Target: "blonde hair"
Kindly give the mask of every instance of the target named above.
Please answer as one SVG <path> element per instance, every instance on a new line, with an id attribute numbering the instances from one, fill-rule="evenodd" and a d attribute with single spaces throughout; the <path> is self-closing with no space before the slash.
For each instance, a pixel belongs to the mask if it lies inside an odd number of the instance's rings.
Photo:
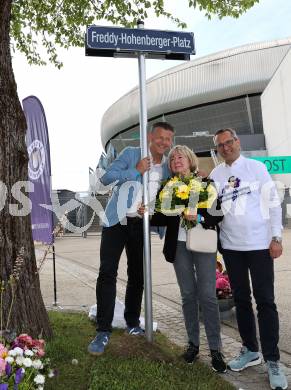
<path id="1" fill-rule="evenodd" d="M 171 169 L 171 165 L 170 167 L 171 161 L 171 159 L 174 153 L 178 153 L 183 155 L 184 156 L 188 159 L 190 164 L 190 168 L 191 172 L 196 172 L 198 169 L 198 159 L 196 155 L 190 148 L 185 145 L 175 145 L 170 151 L 168 157 L 168 164 L 170 171 Z"/>

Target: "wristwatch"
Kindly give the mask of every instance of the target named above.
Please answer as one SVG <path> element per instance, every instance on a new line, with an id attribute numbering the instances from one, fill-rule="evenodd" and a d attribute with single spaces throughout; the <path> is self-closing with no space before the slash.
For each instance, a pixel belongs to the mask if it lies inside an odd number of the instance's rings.
<path id="1" fill-rule="evenodd" d="M 282 237 L 278 236 L 273 236 L 272 239 L 272 241 L 275 241 L 276 243 L 280 243 L 281 245 L 282 241 Z"/>

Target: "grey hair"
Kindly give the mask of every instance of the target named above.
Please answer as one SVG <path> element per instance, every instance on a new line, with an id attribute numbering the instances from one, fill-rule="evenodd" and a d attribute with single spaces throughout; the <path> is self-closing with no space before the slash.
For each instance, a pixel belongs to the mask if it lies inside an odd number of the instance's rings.
<path id="1" fill-rule="evenodd" d="M 216 136 L 217 136 L 226 132 L 229 132 L 234 139 L 239 139 L 239 138 L 235 130 L 231 128 L 222 128 L 224 129 L 220 129 L 215 132 L 213 139 L 213 140 L 215 144 L 215 140 Z"/>

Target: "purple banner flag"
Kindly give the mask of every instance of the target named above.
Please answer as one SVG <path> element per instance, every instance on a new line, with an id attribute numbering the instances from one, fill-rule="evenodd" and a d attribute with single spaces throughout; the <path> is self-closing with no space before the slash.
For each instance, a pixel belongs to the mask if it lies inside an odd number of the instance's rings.
<path id="1" fill-rule="evenodd" d="M 53 244 L 53 216 L 52 211 L 40 206 L 43 205 L 51 206 L 51 174 L 50 149 L 48 131 L 44 109 L 39 99 L 34 96 L 29 96 L 22 101 L 24 113 L 26 117 L 27 125 L 26 143 L 28 151 L 29 157 L 28 176 L 34 187 L 34 191 L 30 192 L 30 199 L 32 203 L 31 219 L 33 239 L 44 243 Z"/>

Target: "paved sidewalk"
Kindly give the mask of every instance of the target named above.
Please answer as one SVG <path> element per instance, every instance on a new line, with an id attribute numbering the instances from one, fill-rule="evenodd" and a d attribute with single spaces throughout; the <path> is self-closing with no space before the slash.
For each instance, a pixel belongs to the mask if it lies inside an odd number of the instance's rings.
<path id="1" fill-rule="evenodd" d="M 99 264 L 99 252 L 100 236 L 89 236 L 85 239 L 80 237 L 68 237 L 58 238 L 55 244 L 56 254 L 57 295 L 59 308 L 66 310 L 82 310 L 88 312 L 90 307 L 95 303 L 95 290 L 96 280 Z M 181 308 L 180 295 L 172 265 L 165 262 L 162 253 L 162 243 L 157 237 L 152 236 L 152 270 L 153 292 L 153 320 L 158 322 L 158 329 L 168 336 L 172 341 L 182 346 L 186 344 L 187 340 Z M 275 263 L 276 275 L 276 292 L 281 324 L 281 339 L 280 343 L 281 355 L 281 360 L 284 364 L 289 383 L 291 383 L 291 346 L 289 342 L 291 334 L 290 324 L 291 270 L 290 260 L 291 250 L 291 230 L 285 230 L 284 235 L 285 255 Z M 234 384 L 237 389 L 250 390 L 265 390 L 270 388 L 267 378 L 266 368 L 263 364 L 255 367 L 249 368 L 241 373 L 236 373 L 229 371 L 223 375 L 225 379 Z M 223 349 L 227 361 L 237 354 L 240 348 L 240 344 L 233 311 L 227 317 L 224 313 L 224 317 L 222 329 Z M 42 292 L 46 306 L 52 309 L 54 301 L 52 255 L 50 255 L 41 271 L 40 275 Z M 124 253 L 120 263 L 118 278 L 117 293 L 119 299 L 124 301 L 126 281 L 126 259 Z M 203 325 L 201 325 L 201 346 L 200 359 L 209 364 L 210 360 L 207 342 Z M 36 253 L 38 260 L 43 256 L 43 247 L 36 247 Z"/>

